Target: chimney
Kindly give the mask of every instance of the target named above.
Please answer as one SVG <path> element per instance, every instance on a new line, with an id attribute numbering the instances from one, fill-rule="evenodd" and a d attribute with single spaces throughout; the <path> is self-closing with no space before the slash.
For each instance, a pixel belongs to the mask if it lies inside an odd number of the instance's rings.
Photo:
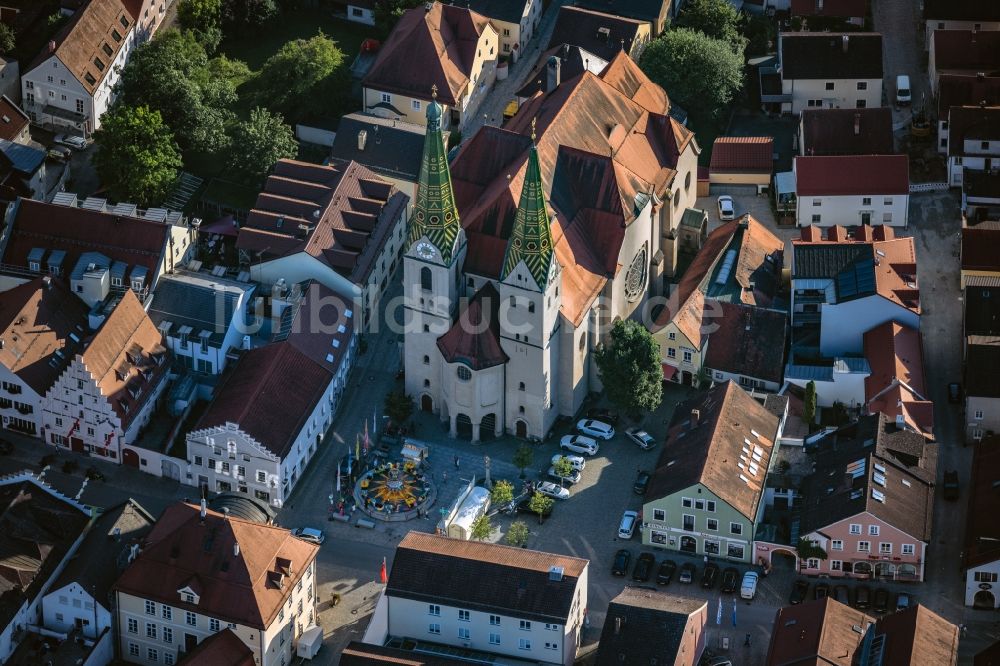
<path id="1" fill-rule="evenodd" d="M 367 135 L 367 130 L 360 130 L 357 139 L 358 151 L 364 151 L 366 145 Z"/>
<path id="2" fill-rule="evenodd" d="M 432 2 L 426 2 L 424 6 L 425 8 L 425 12 L 429 13 L 432 10 L 433 4 Z"/>
<path id="3" fill-rule="evenodd" d="M 699 423 L 700 415 L 700 410 L 696 409 L 692 409 L 690 416 L 690 428 L 693 429 L 697 427 Z"/>
<path id="4" fill-rule="evenodd" d="M 860 129 L 861 115 L 859 111 L 854 114 L 854 133 L 857 137 L 860 133 Z"/>
<path id="5" fill-rule="evenodd" d="M 51 53 L 55 52 L 56 48 L 56 44 L 55 40 L 50 40 L 48 43 L 48 49 L 50 53 Z"/>
<path id="6" fill-rule="evenodd" d="M 207 514 L 207 503 L 206 499 L 202 498 L 200 504 L 200 519 L 203 523 Z"/>
<path id="7" fill-rule="evenodd" d="M 234 542 L 233 547 L 233 553 L 234 557 L 238 557 L 240 553 L 240 547 L 238 542 Z"/>
<path id="8" fill-rule="evenodd" d="M 560 85 L 561 79 L 561 63 L 560 59 L 553 55 L 548 60 L 546 70 L 547 74 L 546 85 L 546 91 L 550 92 Z"/>
<path id="9" fill-rule="evenodd" d="M 223 509 L 224 519 L 228 521 L 230 511 L 228 507 L 223 507 Z"/>
<path id="10" fill-rule="evenodd" d="M 51 277 L 49 276 L 44 276 L 43 279 L 43 283 L 46 289 L 51 289 L 52 283 Z"/>
<path id="11" fill-rule="evenodd" d="M 847 35 L 842 35 L 842 49 L 843 53 L 847 53 L 849 49 L 849 43 L 850 37 Z"/>

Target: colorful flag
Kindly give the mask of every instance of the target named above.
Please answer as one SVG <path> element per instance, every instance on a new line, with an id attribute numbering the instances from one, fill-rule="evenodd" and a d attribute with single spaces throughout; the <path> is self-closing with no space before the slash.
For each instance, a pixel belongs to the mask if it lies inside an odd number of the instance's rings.
<path id="1" fill-rule="evenodd" d="M 360 435 L 356 436 L 355 456 L 359 461 L 361 457 L 360 451 Z"/>
<path id="2" fill-rule="evenodd" d="M 368 425 L 366 420 L 365 422 L 364 438 L 363 449 L 364 453 L 367 454 L 370 445 Z"/>
<path id="3" fill-rule="evenodd" d="M 336 490 L 338 494 L 341 490 L 341 471 L 340 462 L 338 461 L 337 473 L 336 480 Z"/>
<path id="4" fill-rule="evenodd" d="M 387 571 L 386 558 L 383 558 L 383 561 L 381 565 L 380 574 L 380 582 L 383 584 L 387 584 Z"/>

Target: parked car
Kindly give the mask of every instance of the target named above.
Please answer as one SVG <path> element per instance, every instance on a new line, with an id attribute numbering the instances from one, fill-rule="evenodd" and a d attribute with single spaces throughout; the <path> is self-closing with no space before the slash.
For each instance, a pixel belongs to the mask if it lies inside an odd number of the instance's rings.
<path id="1" fill-rule="evenodd" d="M 709 562 L 705 567 L 701 579 L 701 586 L 706 589 L 710 589 L 715 586 L 719 572 L 719 566 L 713 562 Z"/>
<path id="2" fill-rule="evenodd" d="M 293 529 L 291 532 L 292 536 L 296 537 L 302 540 L 310 542 L 319 545 L 325 542 L 325 534 L 318 529 L 307 527 Z"/>
<path id="3" fill-rule="evenodd" d="M 8 455 L 12 453 L 14 449 L 13 443 L 6 439 L 0 438 L 0 455 Z"/>
<path id="4" fill-rule="evenodd" d="M 632 426 L 625 431 L 627 437 L 645 451 L 651 449 L 656 446 L 656 440 L 644 430 Z"/>
<path id="5" fill-rule="evenodd" d="M 599 446 L 595 440 L 589 437 L 577 435 L 566 435 L 561 438 L 560 443 L 560 448 L 575 453 L 591 456 L 596 455 L 599 450 Z"/>
<path id="6" fill-rule="evenodd" d="M 717 204 L 720 221 L 726 221 L 733 220 L 735 216 L 734 202 L 731 196 L 725 195 L 718 197 Z"/>
<path id="7" fill-rule="evenodd" d="M 551 464 L 554 466 L 560 459 L 565 458 L 569 461 L 573 468 L 573 469 L 581 471 L 585 468 L 586 462 L 584 458 L 578 455 L 554 454 L 551 459 Z"/>
<path id="8" fill-rule="evenodd" d="M 733 662 L 729 657 L 721 656 L 713 656 L 711 657 L 703 657 L 701 661 L 699 662 L 700 666 L 733 666 Z"/>
<path id="9" fill-rule="evenodd" d="M 898 611 L 905 610 L 912 606 L 912 599 L 909 593 L 903 592 L 898 592 L 895 597 L 895 610 Z"/>
<path id="10" fill-rule="evenodd" d="M 570 498 L 570 492 L 569 490 L 551 482 L 545 481 L 536 485 L 536 490 L 541 493 L 555 499 L 564 500 Z"/>
<path id="11" fill-rule="evenodd" d="M 794 605 L 798 604 L 805 600 L 809 586 L 808 582 L 800 579 L 794 582 L 790 598 L 790 603 Z"/>
<path id="12" fill-rule="evenodd" d="M 613 425 L 617 425 L 619 418 L 618 413 L 605 408 L 591 408 L 586 413 L 586 418 L 605 422 Z"/>
<path id="13" fill-rule="evenodd" d="M 655 557 L 649 553 L 641 553 L 637 560 L 632 577 L 633 581 L 640 582 L 644 582 L 648 581 L 651 575 L 653 566 L 655 563 Z"/>
<path id="14" fill-rule="evenodd" d="M 947 500 L 957 500 L 960 495 L 960 486 L 957 470 L 947 470 L 944 475 L 943 484 L 943 497 Z"/>
<path id="15" fill-rule="evenodd" d="M 855 606 L 859 609 L 867 609 L 871 604 L 871 588 L 865 585 L 860 585 L 856 588 L 855 601 Z"/>
<path id="16" fill-rule="evenodd" d="M 759 574 L 755 571 L 747 571 L 744 575 L 741 583 L 740 594 L 742 599 L 752 600 L 755 597 L 757 586 L 759 579 Z"/>
<path id="17" fill-rule="evenodd" d="M 739 572 L 735 567 L 728 567 L 723 572 L 722 577 L 721 592 L 730 594 L 734 593 L 740 579 Z"/>
<path id="18" fill-rule="evenodd" d="M 896 104 L 902 106 L 911 104 L 911 92 L 909 76 L 904 74 L 896 76 Z"/>
<path id="19" fill-rule="evenodd" d="M 613 426 L 598 420 L 590 419 L 583 419 L 578 422 L 576 427 L 579 432 L 590 437 L 606 440 L 609 440 L 614 437 L 615 433 Z"/>
<path id="20" fill-rule="evenodd" d="M 85 148 L 87 144 L 86 140 L 80 136 L 61 134 L 57 134 L 54 138 L 54 143 L 72 148 L 76 150 L 81 150 Z"/>
<path id="21" fill-rule="evenodd" d="M 814 588 L 814 599 L 819 600 L 830 596 L 830 585 L 826 582 L 817 582 Z"/>
<path id="22" fill-rule="evenodd" d="M 556 469 L 554 466 L 550 466 L 547 471 L 547 476 L 552 479 L 558 482 L 564 482 L 573 485 L 578 484 L 582 477 L 581 471 L 574 469 L 570 470 L 569 474 L 565 476 L 558 474 Z"/>
<path id="23" fill-rule="evenodd" d="M 618 531 L 618 537 L 622 539 L 631 539 L 634 534 L 635 529 L 638 518 L 638 514 L 636 511 L 626 510 L 623 515 Z"/>
<path id="24" fill-rule="evenodd" d="M 670 583 L 677 568 L 676 563 L 671 560 L 664 560 L 660 565 L 658 571 L 656 581 L 657 585 L 667 585 Z"/>
<path id="25" fill-rule="evenodd" d="M 633 491 L 639 495 L 646 495 L 651 478 L 650 473 L 642 469 L 638 474 L 633 486 Z"/>
<path id="26" fill-rule="evenodd" d="M 52 161 L 63 162 L 69 159 L 71 155 L 71 151 L 67 148 L 59 146 L 53 146 L 46 151 L 46 159 Z"/>
<path id="27" fill-rule="evenodd" d="M 680 583 L 691 584 L 696 571 L 695 564 L 687 562 L 682 565 L 678 579 Z"/>
<path id="28" fill-rule="evenodd" d="M 851 605 L 851 601 L 850 588 L 845 585 L 836 585 L 833 590 L 833 598 L 840 603 L 847 605 Z"/>
<path id="29" fill-rule="evenodd" d="M 961 384 L 953 382 L 948 384 L 948 402 L 955 404 L 960 403 L 961 399 Z"/>
<path id="30" fill-rule="evenodd" d="M 612 570 L 612 574 L 616 576 L 625 576 L 628 570 L 631 559 L 631 554 L 629 550 L 625 549 L 619 549 L 616 553 L 613 563 Z"/>
<path id="31" fill-rule="evenodd" d="M 888 611 L 890 596 L 889 592 L 884 588 L 877 588 L 874 593 L 873 610 L 879 613 L 884 613 Z"/>

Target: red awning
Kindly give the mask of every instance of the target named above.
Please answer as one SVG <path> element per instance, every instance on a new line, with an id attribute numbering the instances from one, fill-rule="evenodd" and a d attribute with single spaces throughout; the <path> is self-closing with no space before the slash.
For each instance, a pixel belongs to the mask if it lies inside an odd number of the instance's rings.
<path id="1" fill-rule="evenodd" d="M 663 381 L 672 381 L 674 376 L 677 372 L 677 368 L 673 366 L 666 363 L 662 363 Z"/>

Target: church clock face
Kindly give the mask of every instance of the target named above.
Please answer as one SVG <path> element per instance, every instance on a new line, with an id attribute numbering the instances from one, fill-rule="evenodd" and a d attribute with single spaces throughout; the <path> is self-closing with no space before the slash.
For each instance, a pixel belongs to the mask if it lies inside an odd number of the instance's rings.
<path id="1" fill-rule="evenodd" d="M 647 262 L 646 250 L 644 246 L 635 256 L 626 274 L 624 291 L 626 298 L 630 303 L 638 300 L 646 290 Z"/>
<path id="2" fill-rule="evenodd" d="M 430 260 L 434 258 L 436 253 L 435 247 L 430 243 L 425 241 L 417 244 L 416 249 L 417 254 L 422 258 L 426 260 Z"/>

